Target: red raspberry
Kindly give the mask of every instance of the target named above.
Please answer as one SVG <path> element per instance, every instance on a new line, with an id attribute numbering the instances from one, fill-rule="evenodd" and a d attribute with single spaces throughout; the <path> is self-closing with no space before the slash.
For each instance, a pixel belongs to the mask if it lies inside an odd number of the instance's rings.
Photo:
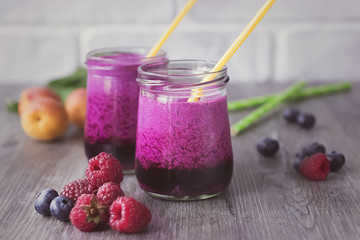
<path id="1" fill-rule="evenodd" d="M 299 166 L 299 171 L 302 175 L 311 180 L 318 181 L 323 180 L 326 178 L 330 171 L 330 163 L 327 158 L 325 154 L 321 153 L 318 153 L 305 158 L 301 161 L 301 162 Z"/>
<path id="2" fill-rule="evenodd" d="M 65 196 L 69 198 L 75 203 L 78 197 L 82 195 L 82 194 L 86 194 L 93 193 L 97 188 L 89 183 L 87 179 L 77 179 L 79 180 L 74 180 L 69 183 L 65 185 L 61 193 L 60 194 L 61 196 Z"/>
<path id="3" fill-rule="evenodd" d="M 111 181 L 116 183 L 120 183 L 123 179 L 123 174 L 121 166 L 118 160 L 113 156 L 105 152 L 101 152 L 101 153 L 94 157 L 89 160 L 88 167 L 86 170 L 86 174 L 87 178 L 92 185 L 99 187 L 105 183 Z"/>
<path id="4" fill-rule="evenodd" d="M 105 205 L 110 206 L 114 200 L 115 201 L 118 197 L 125 195 L 121 188 L 119 184 L 113 182 L 109 182 L 104 184 L 98 189 L 97 194 L 97 198 L 102 200 Z"/>
<path id="5" fill-rule="evenodd" d="M 109 224 L 113 230 L 126 233 L 133 233 L 138 232 L 146 227 L 150 222 L 152 217 L 150 212 L 148 208 L 134 199 L 130 197 L 123 196 L 116 199 L 112 204 L 110 208 L 110 217 Z"/>
<path id="6" fill-rule="evenodd" d="M 91 194 L 82 194 L 78 199 L 75 205 L 72 209 L 69 217 L 72 224 L 81 231 L 88 232 L 92 231 L 100 222 L 107 222 L 109 218 L 109 207 L 104 205 L 101 200 L 97 199 L 95 195 Z"/>

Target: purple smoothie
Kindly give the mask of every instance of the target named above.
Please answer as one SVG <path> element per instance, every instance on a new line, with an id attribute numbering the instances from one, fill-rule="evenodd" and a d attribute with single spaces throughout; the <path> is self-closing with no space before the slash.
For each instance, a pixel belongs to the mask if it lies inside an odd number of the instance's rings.
<path id="1" fill-rule="evenodd" d="M 226 97 L 222 96 L 197 102 L 186 102 L 187 99 L 178 99 L 172 102 L 165 102 L 158 99 L 140 95 L 139 105 L 135 172 L 141 188 L 151 193 L 182 198 L 186 196 L 193 197 L 216 194 L 222 191 L 229 185 L 233 170 L 233 159 Z"/>
<path id="2" fill-rule="evenodd" d="M 88 158 L 94 157 L 101 152 L 106 152 L 111 154 L 118 158 L 124 171 L 134 169 L 134 161 L 138 103 L 139 88 L 136 80 L 138 67 L 143 61 L 144 56 L 139 54 L 125 53 L 118 53 L 109 55 L 92 57 L 87 59 L 88 80 L 87 81 L 87 108 L 85 128 L 85 150 Z"/>

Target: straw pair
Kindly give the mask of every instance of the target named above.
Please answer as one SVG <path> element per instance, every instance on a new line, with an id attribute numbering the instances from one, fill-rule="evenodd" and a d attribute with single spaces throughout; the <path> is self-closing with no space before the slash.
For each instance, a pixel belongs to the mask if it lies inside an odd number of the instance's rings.
<path id="1" fill-rule="evenodd" d="M 267 0 L 265 3 L 257 13 L 251 20 L 233 43 L 224 54 L 210 72 L 217 72 L 224 68 L 225 65 L 238 49 L 241 45 L 254 29 L 265 15 L 275 2 L 277 0 Z M 236 124 L 232 127 L 232 131 L 235 135 L 246 128 L 263 115 L 270 110 L 289 97 L 303 87 L 306 84 L 302 82 L 297 84 L 296 84 L 285 91 L 281 94 L 270 99 L 261 107 L 246 117 L 241 121 Z M 151 57 L 155 56 L 170 35 L 174 30 L 181 20 L 188 12 L 192 7 L 195 4 L 196 0 L 189 0 L 167 29 L 149 52 L 146 57 Z M 188 98 L 188 102 L 197 102 L 202 95 L 202 90 L 203 89 L 200 88 L 192 90 L 192 97 Z M 201 82 L 205 82 L 213 80 L 216 75 L 217 74 L 213 74 L 203 78 Z"/>
<path id="2" fill-rule="evenodd" d="M 233 43 L 213 68 L 210 72 L 217 72 L 222 69 L 237 50 L 240 46 L 250 34 L 265 15 L 275 2 L 277 0 L 267 0 L 266 2 L 253 18 L 251 20 Z M 195 4 L 196 0 L 189 0 L 167 29 L 149 52 L 146 57 L 151 57 L 155 56 L 170 35 L 182 19 L 188 12 L 192 7 Z M 193 97 L 189 98 L 187 102 L 193 102 L 198 101 L 201 95 L 202 88 L 193 90 L 192 95 Z M 210 75 L 204 78 L 201 82 L 205 82 L 210 81 L 216 76 Z"/>

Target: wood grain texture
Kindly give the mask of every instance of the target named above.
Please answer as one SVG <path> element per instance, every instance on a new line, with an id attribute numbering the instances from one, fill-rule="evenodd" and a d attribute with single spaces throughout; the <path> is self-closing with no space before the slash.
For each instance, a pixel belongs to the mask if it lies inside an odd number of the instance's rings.
<path id="1" fill-rule="evenodd" d="M 18 115 L 6 113 L 3 103 L 6 97 L 17 97 L 24 86 L 2 85 L 0 89 L 0 124 L 1 128 L 0 135 L 0 239 L 157 239 L 325 239 L 360 239 L 360 127 L 360 85 L 356 84 L 352 92 L 301 101 L 284 105 L 297 107 L 306 112 L 314 112 L 317 118 L 317 126 L 311 131 L 303 130 L 296 126 L 285 123 L 279 110 L 273 113 L 239 136 L 232 139 L 235 159 L 234 175 L 228 190 L 220 196 L 209 200 L 188 202 L 171 202 L 154 199 L 146 194 L 138 187 L 135 176 L 126 176 L 122 187 L 127 195 L 134 197 L 149 207 L 153 215 L 153 219 L 146 231 L 133 235 L 121 234 L 109 229 L 91 233 L 83 233 L 76 229 L 69 223 L 62 223 L 53 218 L 40 216 L 35 211 L 33 205 L 37 193 L 46 188 L 61 190 L 62 186 L 71 180 L 84 177 L 84 173 L 87 163 L 83 147 L 82 133 L 73 126 L 63 140 L 50 143 L 35 142 L 26 137 L 20 128 Z M 314 141 L 324 143 L 328 150 L 338 150 L 344 153 L 347 159 L 345 167 L 337 173 L 331 173 L 326 181 L 314 182 L 307 180 L 293 170 L 292 160 L 297 150 Z M 287 85 L 261 85 L 239 84 L 229 87 L 229 99 L 236 99 L 283 90 Z M 256 142 L 267 136 L 279 139 L 281 147 L 279 153 L 272 159 L 265 159 L 258 154 L 255 148 Z M 232 124 L 246 114 L 248 110 L 237 113 L 231 113 L 230 117 Z"/>

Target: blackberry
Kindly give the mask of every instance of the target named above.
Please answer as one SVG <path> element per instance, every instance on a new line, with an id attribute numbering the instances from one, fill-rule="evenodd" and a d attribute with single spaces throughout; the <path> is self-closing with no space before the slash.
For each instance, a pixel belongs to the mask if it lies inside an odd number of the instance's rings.
<path id="1" fill-rule="evenodd" d="M 308 157 L 317 153 L 325 153 L 326 151 L 325 146 L 320 143 L 316 142 L 314 142 L 309 145 L 305 147 L 302 148 L 300 152 L 296 154 L 296 157 L 300 157 L 298 158 L 303 159 L 304 157 Z"/>

